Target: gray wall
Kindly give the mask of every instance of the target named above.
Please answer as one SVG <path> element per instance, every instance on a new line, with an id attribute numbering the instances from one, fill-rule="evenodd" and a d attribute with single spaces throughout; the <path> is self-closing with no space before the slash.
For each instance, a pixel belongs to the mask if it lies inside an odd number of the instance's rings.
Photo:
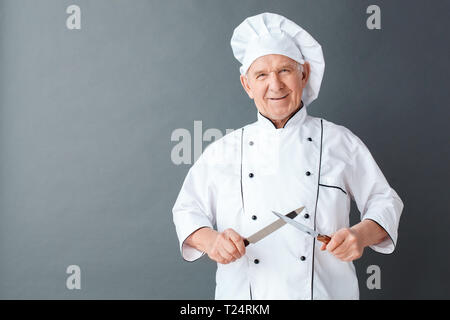
<path id="1" fill-rule="evenodd" d="M 322 45 L 327 65 L 319 98 L 308 108 L 311 114 L 348 127 L 366 143 L 389 181 L 405 203 L 396 252 L 391 255 L 380 255 L 367 248 L 364 256 L 356 261 L 362 299 L 449 298 L 450 262 L 448 255 L 449 232 L 448 165 L 449 74 L 448 39 L 450 1 L 429 1 L 292 0 L 268 1 L 170 0 L 166 1 L 120 0 L 0 0 L 0 298 L 7 299 L 119 299 L 212 299 L 214 295 L 215 264 L 205 257 L 194 263 L 184 262 L 180 256 L 171 214 L 171 209 L 190 165 L 172 163 L 171 151 L 178 142 L 170 140 L 175 129 L 184 128 L 194 135 L 194 120 L 201 120 L 203 128 L 236 129 L 256 120 L 256 109 L 240 86 L 238 64 L 233 57 L 229 42 L 233 30 L 245 17 L 267 11 L 285 15 L 308 30 Z M 66 267 L 77 264 L 81 269 L 81 290 L 67 290 L 66 285 Z M 71 3 L 81 7 L 81 30 L 66 29 L 67 8 Z M 366 268 L 373 263 L 381 267 L 381 290 L 368 290 Z M 368 30 L 366 9 L 372 3 L 381 7 L 381 30 Z M 359 215 L 354 205 L 351 218 L 355 224 Z"/>

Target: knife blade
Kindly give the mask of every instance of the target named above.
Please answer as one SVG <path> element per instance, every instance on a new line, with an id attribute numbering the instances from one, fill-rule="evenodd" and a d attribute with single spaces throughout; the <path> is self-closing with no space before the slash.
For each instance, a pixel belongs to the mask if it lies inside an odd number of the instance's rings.
<path id="1" fill-rule="evenodd" d="M 306 233 L 316 238 L 320 241 L 326 244 L 328 244 L 328 243 L 331 239 L 328 235 L 323 235 L 303 224 L 289 217 L 283 215 L 274 211 L 271 212 L 275 214 L 275 215 L 285 222 Z"/>
<path id="2" fill-rule="evenodd" d="M 258 242 L 259 241 L 280 228 L 287 223 L 281 219 L 277 219 L 277 220 L 250 236 L 245 239 L 244 240 L 244 245 L 247 247 L 249 244 Z M 292 211 L 285 215 L 287 216 L 285 217 L 294 218 L 299 214 L 300 214 L 304 207 L 301 207 L 297 209 Z"/>

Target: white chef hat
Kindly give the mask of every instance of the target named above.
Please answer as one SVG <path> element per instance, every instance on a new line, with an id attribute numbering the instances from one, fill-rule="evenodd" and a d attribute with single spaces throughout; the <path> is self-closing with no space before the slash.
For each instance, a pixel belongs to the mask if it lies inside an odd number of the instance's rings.
<path id="1" fill-rule="evenodd" d="M 325 64 L 321 46 L 311 35 L 298 25 L 290 20 L 280 15 L 272 13 L 263 13 L 245 19 L 234 31 L 230 43 L 235 57 L 242 65 L 239 72 L 244 75 L 254 60 L 262 56 L 270 54 L 279 54 L 284 55 L 302 64 L 306 61 L 310 64 L 311 68 L 310 76 L 304 89 L 302 99 L 305 105 L 307 105 L 317 98 L 320 88 L 324 72 Z"/>

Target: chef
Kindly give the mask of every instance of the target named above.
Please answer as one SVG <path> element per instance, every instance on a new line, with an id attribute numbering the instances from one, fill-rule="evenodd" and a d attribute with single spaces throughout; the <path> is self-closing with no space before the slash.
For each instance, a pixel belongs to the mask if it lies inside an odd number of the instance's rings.
<path id="1" fill-rule="evenodd" d="M 181 256 L 188 261 L 193 261 L 206 254 L 217 263 L 215 299 L 359 299 L 359 289 L 353 261 L 361 257 L 366 246 L 385 255 L 393 252 L 397 242 L 398 226 L 404 203 L 390 186 L 365 144 L 347 128 L 308 114 L 307 109 L 318 96 L 325 67 L 321 46 L 311 35 L 295 23 L 278 14 L 264 13 L 246 19 L 233 31 L 231 46 L 235 57 L 240 63 L 240 82 L 257 109 L 257 121 L 232 132 L 209 145 L 188 172 L 173 208 L 173 218 L 180 244 Z M 245 246 L 244 239 L 279 219 L 271 210 L 285 214 L 304 206 L 304 210 L 294 220 L 332 238 L 328 244 L 321 243 L 315 238 L 289 225 L 284 225 L 258 242 Z M 351 200 L 355 201 L 362 221 L 350 227 L 349 218 Z"/>

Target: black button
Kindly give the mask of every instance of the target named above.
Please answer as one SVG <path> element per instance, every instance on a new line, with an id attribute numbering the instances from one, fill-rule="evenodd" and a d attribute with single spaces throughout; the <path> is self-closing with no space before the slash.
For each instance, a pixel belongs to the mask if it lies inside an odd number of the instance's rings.
<path id="1" fill-rule="evenodd" d="M 307 219 L 309 218 L 309 214 L 305 213 L 307 214 L 304 214 L 304 218 Z"/>
<path id="2" fill-rule="evenodd" d="M 312 138 L 310 137 L 306 140 L 311 141 L 312 141 Z"/>
<path id="3" fill-rule="evenodd" d="M 259 262 L 258 258 L 257 260 L 256 258 L 254 261 L 255 264 L 258 264 Z"/>
<path id="4" fill-rule="evenodd" d="M 250 178 L 253 178 L 254 176 L 253 172 L 252 174 L 251 172 L 249 175 Z"/>
<path id="5" fill-rule="evenodd" d="M 305 256 L 301 256 L 300 259 L 302 261 L 306 260 L 306 257 Z"/>
<path id="6" fill-rule="evenodd" d="M 253 141 L 249 141 L 249 145 L 251 146 L 255 143 Z"/>
<path id="7" fill-rule="evenodd" d="M 257 218 L 256 214 L 255 216 L 254 214 L 252 217 L 253 220 L 256 220 Z"/>
<path id="8" fill-rule="evenodd" d="M 307 176 L 310 176 L 311 174 L 308 170 L 306 173 Z"/>

